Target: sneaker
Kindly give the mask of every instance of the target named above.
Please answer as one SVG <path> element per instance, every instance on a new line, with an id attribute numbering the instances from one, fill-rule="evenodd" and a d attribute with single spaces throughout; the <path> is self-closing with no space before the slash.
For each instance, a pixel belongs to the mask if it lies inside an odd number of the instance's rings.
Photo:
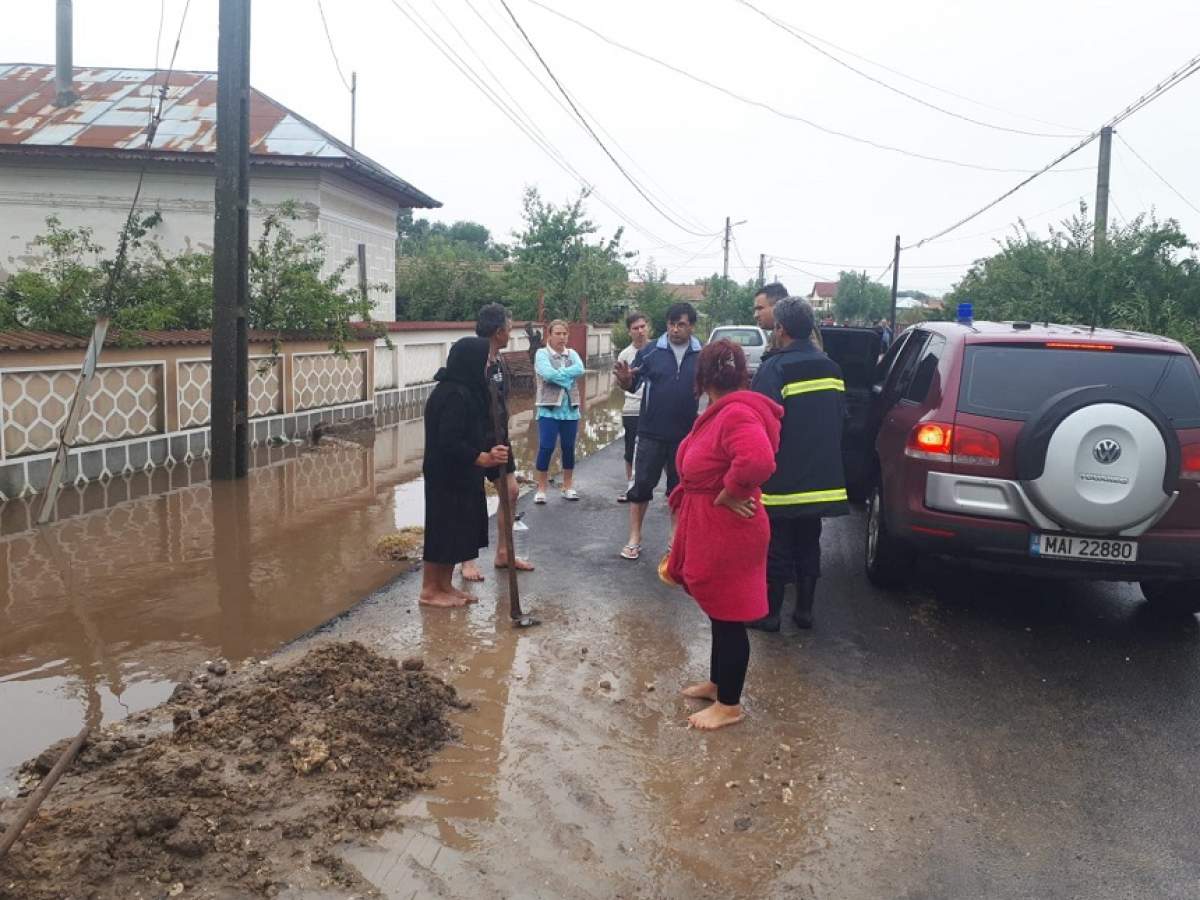
<path id="1" fill-rule="evenodd" d="M 547 501 L 546 494 L 543 492 L 539 491 L 534 494 L 534 503 L 538 505 L 545 505 Z"/>
<path id="2" fill-rule="evenodd" d="M 569 501 L 576 501 L 580 500 L 580 494 L 573 488 L 562 490 L 562 497 Z"/>

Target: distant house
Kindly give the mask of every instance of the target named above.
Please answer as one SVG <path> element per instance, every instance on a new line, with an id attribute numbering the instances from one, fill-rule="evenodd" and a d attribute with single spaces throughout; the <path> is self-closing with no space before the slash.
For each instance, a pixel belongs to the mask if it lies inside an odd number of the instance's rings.
<path id="1" fill-rule="evenodd" d="M 705 297 L 705 286 L 701 284 L 682 284 L 664 283 L 662 286 L 672 293 L 680 302 L 684 301 L 696 304 L 702 302 Z M 626 296 L 631 303 L 640 289 L 644 286 L 645 282 L 637 281 L 628 281 Z"/>
<path id="2" fill-rule="evenodd" d="M 140 204 L 148 211 L 159 209 L 164 219 L 156 233 L 167 251 L 212 248 L 214 211 L 217 77 L 211 72 L 172 72 L 160 122 L 150 151 L 145 150 L 146 128 L 167 74 L 156 70 L 74 69 L 74 91 L 79 97 L 71 106 L 57 108 L 54 66 L 0 64 L 0 203 L 4 211 L 0 239 L 0 280 L 39 255 L 31 241 L 45 230 L 45 218 L 56 214 L 66 226 L 90 226 L 98 243 L 113 250 L 131 202 L 142 164 L 148 160 Z M 262 206 L 251 211 L 252 235 L 268 207 L 295 200 L 302 219 L 294 226 L 300 236 L 319 232 L 325 239 L 330 270 L 357 253 L 358 243 L 367 246 L 367 281 L 375 285 L 395 283 L 396 217 L 401 208 L 434 208 L 441 204 L 379 164 L 255 89 L 251 91 L 251 199 Z M 377 289 L 373 297 L 376 318 L 395 319 L 392 291 Z"/>
<path id="3" fill-rule="evenodd" d="M 819 281 L 814 283 L 813 287 L 807 299 L 816 313 L 823 315 L 832 313 L 834 299 L 836 298 L 838 282 Z"/>

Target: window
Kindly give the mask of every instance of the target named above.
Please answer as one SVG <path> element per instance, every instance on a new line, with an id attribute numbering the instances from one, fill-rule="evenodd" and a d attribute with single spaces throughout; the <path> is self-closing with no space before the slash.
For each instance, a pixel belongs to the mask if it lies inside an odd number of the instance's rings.
<path id="1" fill-rule="evenodd" d="M 914 329 L 911 335 L 899 353 L 891 373 L 885 393 L 894 400 L 906 395 L 916 368 L 916 364 L 922 353 L 930 336 L 930 332 L 922 330 Z"/>
<path id="2" fill-rule="evenodd" d="M 712 335 L 711 340 L 727 340 L 745 347 L 759 347 L 764 345 L 764 340 L 762 332 L 756 328 L 737 328 L 735 329 L 717 329 Z"/>
<path id="3" fill-rule="evenodd" d="M 925 401 L 928 396 L 938 369 L 939 362 L 947 342 L 944 336 L 932 333 L 915 367 L 913 375 L 907 389 L 903 392 L 903 399 L 919 403 Z"/>
<path id="4" fill-rule="evenodd" d="M 1068 389 L 1096 385 L 1112 385 L 1133 390 L 1155 402 L 1178 429 L 1200 427 L 1200 375 L 1190 357 L 1181 354 L 1053 349 L 1036 346 L 977 345 L 966 348 L 958 407 L 965 412 L 998 418 L 1023 421 L 1047 399 Z"/>

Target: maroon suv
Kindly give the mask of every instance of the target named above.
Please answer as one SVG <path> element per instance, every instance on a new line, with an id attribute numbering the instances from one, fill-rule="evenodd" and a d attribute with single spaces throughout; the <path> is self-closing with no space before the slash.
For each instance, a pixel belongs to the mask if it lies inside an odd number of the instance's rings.
<path id="1" fill-rule="evenodd" d="M 918 554 L 960 558 L 1010 571 L 1092 580 L 1139 581 L 1146 599 L 1159 607 L 1200 612 L 1200 367 L 1188 349 L 1175 341 L 1145 334 L 1054 325 L 976 322 L 971 324 L 929 323 L 912 328 L 881 359 L 876 372 L 870 433 L 874 435 L 875 465 L 869 488 L 866 567 L 871 582 L 886 587 L 901 585 Z"/>

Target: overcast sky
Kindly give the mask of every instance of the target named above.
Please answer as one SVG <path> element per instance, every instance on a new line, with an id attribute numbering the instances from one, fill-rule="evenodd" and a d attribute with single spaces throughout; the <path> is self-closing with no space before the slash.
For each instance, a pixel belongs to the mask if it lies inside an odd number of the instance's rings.
<path id="1" fill-rule="evenodd" d="M 843 265 L 882 272 L 898 232 L 906 244 L 936 232 L 995 198 L 1025 177 L 927 161 L 857 143 L 748 105 L 612 46 L 526 0 L 507 0 L 537 48 L 623 164 L 671 214 L 673 222 L 650 206 L 521 63 L 548 81 L 498 0 L 323 0 L 342 70 L 359 72 L 358 148 L 445 204 L 435 218 L 480 220 L 504 241 L 519 224 L 521 190 L 535 184 L 549 200 L 566 200 L 579 186 L 472 85 L 396 7 L 414 9 L 490 85 L 499 86 L 575 170 L 597 189 L 589 210 L 606 234 L 625 224 L 625 245 L 669 270 L 673 281 L 689 281 L 720 270 L 723 218 L 738 220 L 730 274 L 748 278 L 765 252 L 769 271 L 797 293 L 807 293 L 815 276 L 832 279 Z M 1004 128 L 1061 135 L 1089 132 L 1200 51 L 1200 6 L 1193 0 L 925 0 L 824 3 L 753 0 L 771 15 L 863 58 L 830 51 L 886 83 L 954 112 Z M 979 126 L 921 106 L 839 66 L 735 0 L 543 0 L 546 4 L 617 40 L 726 88 L 827 128 L 919 153 L 997 169 L 1036 170 L 1076 142 L 1070 136 L 1038 137 Z M 252 81 L 255 86 L 343 139 L 349 139 L 349 98 L 334 65 L 315 0 L 253 0 Z M 942 293 L 1020 216 L 1038 231 L 1070 213 L 1073 201 L 1095 198 L 1095 142 L 1061 166 L 1078 171 L 1047 175 L 944 239 L 904 254 L 900 287 Z M 186 0 L 167 0 L 162 48 L 156 48 L 161 0 L 76 0 L 75 64 L 83 66 L 149 67 L 166 64 Z M 1200 74 L 1132 117 L 1119 132 L 1183 196 L 1200 208 Z M 1200 214 L 1186 205 L 1118 140 L 1112 170 L 1113 219 L 1120 222 L 1152 207 L 1200 240 Z M 55 0 L 4 1 L 0 62 L 53 62 Z M 216 69 L 218 0 L 192 0 L 177 64 L 179 68 Z"/>

